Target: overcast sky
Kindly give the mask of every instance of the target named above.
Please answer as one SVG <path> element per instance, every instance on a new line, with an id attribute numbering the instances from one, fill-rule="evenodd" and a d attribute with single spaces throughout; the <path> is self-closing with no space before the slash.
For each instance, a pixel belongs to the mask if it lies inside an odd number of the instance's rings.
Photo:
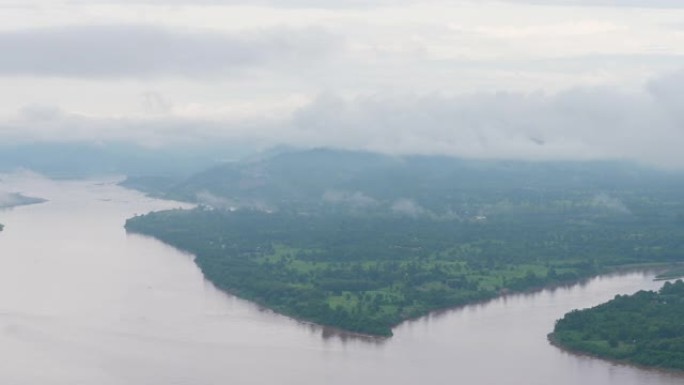
<path id="1" fill-rule="evenodd" d="M 89 141 L 125 140 L 152 146 L 183 142 L 228 141 L 367 149 L 398 153 L 436 153 L 470 157 L 544 159 L 624 158 L 684 168 L 684 3 L 680 0 L 513 0 L 503 1 L 313 0 L 0 0 L 0 141 L 7 142 L 34 140 Z"/>

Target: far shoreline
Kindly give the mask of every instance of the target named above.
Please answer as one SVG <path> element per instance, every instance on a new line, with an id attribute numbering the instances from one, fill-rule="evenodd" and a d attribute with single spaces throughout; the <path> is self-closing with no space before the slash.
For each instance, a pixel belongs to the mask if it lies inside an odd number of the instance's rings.
<path id="1" fill-rule="evenodd" d="M 349 331 L 341 328 L 317 323 L 289 314 L 275 310 L 260 303 L 240 296 L 232 292 L 221 289 L 203 275 L 204 279 L 222 292 L 253 304 L 274 314 L 288 318 L 302 325 L 319 329 L 322 333 L 324 338 L 337 337 L 341 339 L 351 339 L 371 343 L 383 343 L 391 340 L 394 336 L 394 330 L 402 325 L 437 316 L 442 316 L 454 311 L 458 311 L 473 306 L 485 305 L 502 298 L 538 294 L 548 290 L 568 289 L 578 285 L 585 284 L 594 279 L 605 277 L 621 276 L 635 273 L 654 274 L 653 281 L 660 281 L 655 279 L 656 274 L 679 264 L 665 263 L 657 263 L 633 264 L 621 266 L 617 266 L 609 271 L 570 282 L 554 284 L 517 291 L 502 292 L 492 297 L 455 306 L 436 309 L 419 316 L 405 319 L 391 327 L 392 335 L 386 336 Z M 594 356 L 580 352 L 574 352 L 552 342 L 552 345 L 573 354 L 590 356 L 594 358 L 604 359 L 599 356 Z M 636 364 L 632 365 L 628 362 L 621 362 L 616 360 L 615 362 L 630 366 L 639 366 Z M 676 373 L 684 373 L 684 371 L 672 370 Z M 643 368 L 652 369 L 656 368 L 644 366 Z M 554 333 L 548 333 L 548 338 Z M 567 309 L 571 311 L 575 309 Z"/>
<path id="2" fill-rule="evenodd" d="M 502 292 L 492 297 L 462 304 L 455 306 L 432 310 L 425 314 L 405 319 L 396 324 L 391 326 L 392 335 L 377 335 L 352 331 L 337 327 L 318 323 L 284 312 L 279 311 L 254 300 L 243 297 L 234 292 L 223 289 L 207 278 L 200 268 L 203 278 L 221 292 L 252 304 L 262 309 L 292 320 L 301 325 L 319 329 L 324 338 L 336 337 L 342 339 L 351 339 L 371 343 L 384 343 L 390 341 L 394 336 L 394 330 L 402 325 L 436 316 L 443 315 L 473 306 L 485 305 L 501 298 L 519 296 L 534 295 L 549 290 L 553 290 L 561 288 L 569 288 L 587 283 L 592 280 L 603 277 L 620 276 L 634 273 L 653 274 L 655 279 L 656 274 L 674 266 L 671 262 L 634 264 L 613 267 L 608 271 L 573 281 L 557 283 L 544 286 L 529 288 L 525 290 Z M 193 257 L 193 264 L 196 257 L 193 253 L 171 246 L 186 253 Z M 138 234 L 145 236 L 157 239 L 148 235 Z M 570 311 L 575 309 L 567 309 Z"/>
<path id="3" fill-rule="evenodd" d="M 634 368 L 649 371 L 670 374 L 680 376 L 684 379 L 684 370 L 650 366 L 635 363 L 628 360 L 622 360 L 598 355 L 574 349 L 569 348 L 560 343 L 555 337 L 554 332 L 547 334 L 547 339 L 550 344 L 564 353 L 577 357 L 584 357 L 601 360 L 616 365 Z"/>

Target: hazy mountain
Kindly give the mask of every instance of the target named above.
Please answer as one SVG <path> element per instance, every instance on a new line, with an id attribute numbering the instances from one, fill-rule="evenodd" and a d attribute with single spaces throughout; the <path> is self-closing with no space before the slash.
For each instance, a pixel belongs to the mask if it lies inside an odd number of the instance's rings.
<path id="1" fill-rule="evenodd" d="M 374 153 L 324 149 L 309 150 L 277 152 L 262 157 L 219 165 L 196 174 L 179 183 L 172 183 L 168 179 L 132 180 L 131 186 L 173 198 L 203 203 L 216 208 L 252 207 L 267 210 L 351 210 L 367 212 L 381 211 L 407 215 L 460 216 L 482 215 L 499 210 L 510 210 L 540 203 L 570 208 L 580 205 L 626 214 L 646 196 L 656 196 L 664 202 L 675 197 L 684 186 L 684 179 L 680 175 L 623 162 L 538 162 L 483 160 L 468 160 L 436 156 L 388 156 Z"/>
<path id="2" fill-rule="evenodd" d="M 109 142 L 105 143 L 78 142 L 72 143 L 36 142 L 23 144 L 0 144 L 0 171 L 7 172 L 19 169 L 27 169 L 53 177 L 78 177 L 111 174 L 118 174 L 134 176 L 151 175 L 178 178 L 186 177 L 218 163 L 239 158 L 251 152 L 223 145 L 194 147 L 195 146 L 152 148 L 144 147 L 128 143 Z"/>

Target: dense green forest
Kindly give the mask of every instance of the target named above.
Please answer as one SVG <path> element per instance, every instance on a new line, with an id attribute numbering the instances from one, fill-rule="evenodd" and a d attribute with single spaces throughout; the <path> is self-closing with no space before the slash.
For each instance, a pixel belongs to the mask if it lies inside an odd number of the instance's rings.
<path id="1" fill-rule="evenodd" d="M 215 168 L 173 185 L 163 181 L 151 190 L 169 197 L 200 202 L 195 210 L 175 210 L 148 214 L 127 220 L 127 230 L 149 235 L 197 255 L 196 261 L 206 277 L 220 288 L 288 315 L 352 331 L 378 335 L 391 335 L 391 328 L 402 321 L 435 310 L 492 298 L 501 293 L 572 282 L 626 265 L 678 262 L 684 257 L 684 229 L 683 178 L 622 164 L 467 161 L 440 157 L 390 157 L 374 154 L 316 150 L 289 154 Z"/>
<path id="2" fill-rule="evenodd" d="M 587 353 L 601 357 L 654 367 L 684 370 L 684 304 L 684 282 L 679 280 L 674 283 L 666 283 L 659 292 L 642 291 L 630 296 L 617 296 L 611 301 L 590 309 L 572 311 L 556 323 L 555 330 L 549 337 L 559 345 L 574 351 Z"/>

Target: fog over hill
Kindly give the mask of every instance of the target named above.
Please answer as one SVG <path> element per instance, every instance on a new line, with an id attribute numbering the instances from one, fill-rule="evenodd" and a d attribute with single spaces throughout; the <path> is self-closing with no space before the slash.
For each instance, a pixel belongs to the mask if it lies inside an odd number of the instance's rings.
<path id="1" fill-rule="evenodd" d="M 684 7 L 677 1 L 586 1 L 582 0 L 434 1 L 257 1 L 74 1 L 30 0 L 2 3 L 0 38 L 0 74 L 5 92 L 0 96 L 0 140 L 3 144 L 60 143 L 69 146 L 85 142 L 107 147 L 123 144 L 149 150 L 149 157 L 128 153 L 114 162 L 108 154 L 100 167 L 113 172 L 128 172 L 130 158 L 155 163 L 162 151 L 180 169 L 208 158 L 233 159 L 242 148 L 261 149 L 282 145 L 304 148 L 326 147 L 397 154 L 443 155 L 474 159 L 559 160 L 627 160 L 674 168 L 684 167 L 680 143 L 684 143 L 683 74 L 682 70 Z M 38 146 L 34 148 L 35 159 L 43 157 Z M 152 166 L 137 173 L 159 171 Z M 222 154 L 215 150 L 219 145 L 228 149 Z M 190 150 L 198 155 L 179 155 Z"/>
<path id="2" fill-rule="evenodd" d="M 123 185 L 168 198 L 200 203 L 209 207 L 230 210 L 246 208 L 270 212 L 283 210 L 291 212 L 320 212 L 393 213 L 400 216 L 450 219 L 475 217 L 508 210 L 526 210 L 545 201 L 559 208 L 563 205 L 589 207 L 615 215 L 632 215 L 629 205 L 642 203 L 634 195 L 646 195 L 665 201 L 675 199 L 679 191 L 684 190 L 684 178 L 680 171 L 665 171 L 628 162 L 604 161 L 564 161 L 544 162 L 489 160 L 472 160 L 441 156 L 393 156 L 374 153 L 320 148 L 309 150 L 284 149 L 214 166 L 185 178 L 172 179 L 147 177 L 129 178 Z"/>

